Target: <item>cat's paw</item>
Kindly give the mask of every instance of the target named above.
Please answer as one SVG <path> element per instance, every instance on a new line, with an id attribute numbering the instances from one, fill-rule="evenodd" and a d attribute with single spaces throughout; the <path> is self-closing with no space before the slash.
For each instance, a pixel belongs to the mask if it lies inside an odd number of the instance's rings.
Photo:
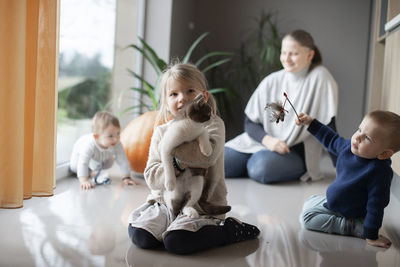
<path id="1" fill-rule="evenodd" d="M 191 218 L 199 218 L 199 215 L 197 211 L 192 207 L 187 207 L 187 206 L 182 209 L 182 213 L 186 215 Z"/>
<path id="2" fill-rule="evenodd" d="M 209 156 L 212 154 L 212 146 L 210 145 L 202 145 L 201 147 L 200 145 L 200 150 L 202 154 L 208 157 Z"/>
<path id="3" fill-rule="evenodd" d="M 146 200 L 147 202 L 147 203 L 151 204 L 151 205 L 155 203 L 156 201 L 154 197 L 155 196 L 149 195 Z"/>
<path id="4" fill-rule="evenodd" d="M 176 181 L 174 180 L 166 180 L 165 182 L 165 186 L 166 190 L 171 191 L 173 191 L 175 189 Z"/>

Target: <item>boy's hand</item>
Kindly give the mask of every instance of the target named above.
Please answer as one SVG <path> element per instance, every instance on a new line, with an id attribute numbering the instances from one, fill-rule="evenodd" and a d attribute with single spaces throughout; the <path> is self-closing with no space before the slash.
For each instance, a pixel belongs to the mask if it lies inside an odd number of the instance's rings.
<path id="1" fill-rule="evenodd" d="M 94 186 L 88 179 L 88 177 L 79 177 L 80 187 L 83 190 L 88 190 L 93 188 Z"/>
<path id="2" fill-rule="evenodd" d="M 136 185 L 140 184 L 136 182 L 129 177 L 123 177 L 122 180 L 123 184 L 127 186 L 130 185 Z"/>
<path id="3" fill-rule="evenodd" d="M 314 119 L 307 114 L 303 113 L 299 113 L 298 115 L 298 119 L 296 119 L 296 125 L 310 125 L 310 124 L 312 121 Z"/>
<path id="4" fill-rule="evenodd" d="M 290 152 L 290 150 L 288 146 L 285 142 L 278 139 L 269 135 L 265 135 L 262 141 L 262 144 L 268 148 L 270 150 L 276 152 L 280 154 L 285 154 Z"/>
<path id="5" fill-rule="evenodd" d="M 372 246 L 382 247 L 385 248 L 389 248 L 391 245 L 391 241 L 389 239 L 382 235 L 379 235 L 378 239 L 374 240 L 368 239 L 366 239 L 367 243 L 368 244 Z"/>

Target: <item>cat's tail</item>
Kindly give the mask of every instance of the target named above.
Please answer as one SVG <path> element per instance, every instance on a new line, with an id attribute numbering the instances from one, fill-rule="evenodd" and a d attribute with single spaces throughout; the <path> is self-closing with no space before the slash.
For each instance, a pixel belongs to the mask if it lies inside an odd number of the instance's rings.
<path id="1" fill-rule="evenodd" d="M 213 205 L 207 202 L 203 201 L 199 201 L 199 205 L 203 210 L 206 214 L 211 215 L 221 215 L 226 213 L 230 211 L 231 210 L 231 206 L 227 205 Z"/>

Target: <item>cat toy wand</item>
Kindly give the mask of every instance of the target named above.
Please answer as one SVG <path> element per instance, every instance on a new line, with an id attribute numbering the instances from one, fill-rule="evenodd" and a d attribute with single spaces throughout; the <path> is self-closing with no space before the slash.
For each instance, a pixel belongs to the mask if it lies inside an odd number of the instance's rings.
<path id="1" fill-rule="evenodd" d="M 285 98 L 283 105 L 281 101 L 269 103 L 268 102 L 264 109 L 271 109 L 272 111 L 272 117 L 270 121 L 272 122 L 275 121 L 276 123 L 280 123 L 278 122 L 281 121 L 283 122 L 285 117 L 285 112 L 289 112 L 288 111 L 284 109 L 286 102 L 290 102 L 289 103 L 293 109 L 298 119 L 300 120 L 298 114 L 293 105 L 289 99 L 286 93 L 285 92 L 283 93 Z"/>
<path id="2" fill-rule="evenodd" d="M 300 119 L 296 110 L 289 99 L 286 93 L 285 92 L 283 93 L 286 99 L 289 103 L 294 111 L 298 119 L 300 120 Z"/>

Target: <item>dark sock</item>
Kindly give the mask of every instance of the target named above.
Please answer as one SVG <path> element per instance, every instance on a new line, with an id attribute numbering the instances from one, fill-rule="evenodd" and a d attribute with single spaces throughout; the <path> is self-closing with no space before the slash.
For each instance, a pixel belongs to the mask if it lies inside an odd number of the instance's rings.
<path id="1" fill-rule="evenodd" d="M 240 221 L 234 218 L 230 217 L 229 216 L 226 220 L 225 218 L 224 226 L 226 229 L 228 234 L 227 241 L 228 244 L 232 243 L 239 242 L 256 238 L 260 233 L 260 231 L 257 227 Z"/>

